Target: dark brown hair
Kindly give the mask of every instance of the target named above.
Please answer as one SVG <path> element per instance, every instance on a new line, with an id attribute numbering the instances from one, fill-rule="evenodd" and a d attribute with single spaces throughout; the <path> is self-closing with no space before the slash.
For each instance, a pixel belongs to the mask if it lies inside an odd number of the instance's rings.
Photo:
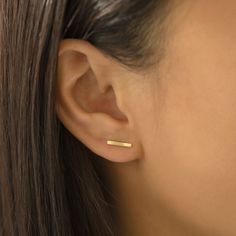
<path id="1" fill-rule="evenodd" d="M 96 162 L 99 158 L 67 131 L 57 118 L 55 109 L 56 80 L 58 48 L 60 40 L 64 38 L 79 38 L 89 41 L 105 53 L 113 57 L 123 64 L 131 68 L 143 68 L 148 66 L 153 50 L 149 41 L 153 32 L 158 30 L 152 28 L 162 17 L 161 10 L 165 1 L 156 0 L 14 0 L 0 0 L 0 7 L 0 235 L 43 235 L 81 235 L 98 236 L 115 235 L 115 222 L 113 222 L 111 196 L 105 186 L 101 170 Z"/>

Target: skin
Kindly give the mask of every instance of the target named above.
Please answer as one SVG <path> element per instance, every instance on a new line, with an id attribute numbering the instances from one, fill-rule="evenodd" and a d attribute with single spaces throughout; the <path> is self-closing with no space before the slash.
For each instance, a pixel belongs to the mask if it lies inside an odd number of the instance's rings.
<path id="1" fill-rule="evenodd" d="M 87 43 L 79 40 L 65 40 L 61 43 L 59 55 L 57 112 L 60 119 L 72 134 L 80 140 L 89 148 L 100 156 L 109 181 L 108 185 L 116 200 L 119 235 L 126 236 L 130 235 L 143 236 L 151 235 L 175 236 L 182 235 L 231 236 L 236 235 L 236 129 L 236 33 L 236 2 L 232 0 L 200 0 L 196 1 L 186 0 L 174 9 L 169 19 L 168 43 L 166 49 L 166 54 L 161 63 L 146 74 L 131 72 L 109 57 L 103 55 L 98 49 Z M 133 143 L 133 148 L 124 148 L 109 146 L 104 142 L 108 139 L 122 140 Z"/>

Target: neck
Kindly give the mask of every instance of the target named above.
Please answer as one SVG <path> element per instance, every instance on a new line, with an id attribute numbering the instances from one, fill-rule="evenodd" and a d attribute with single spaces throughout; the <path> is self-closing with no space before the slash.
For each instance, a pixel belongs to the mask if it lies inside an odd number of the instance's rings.
<path id="1" fill-rule="evenodd" d="M 109 179 L 108 187 L 111 191 L 115 199 L 115 205 L 116 213 L 115 211 L 119 236 L 128 236 L 132 235 L 139 236 L 181 236 L 198 235 L 191 230 L 168 210 L 165 206 L 158 201 L 158 199 L 152 197 L 142 177 L 142 171 L 141 173 L 140 163 L 115 163 L 104 161 L 104 169 L 106 173 L 107 179 Z"/>

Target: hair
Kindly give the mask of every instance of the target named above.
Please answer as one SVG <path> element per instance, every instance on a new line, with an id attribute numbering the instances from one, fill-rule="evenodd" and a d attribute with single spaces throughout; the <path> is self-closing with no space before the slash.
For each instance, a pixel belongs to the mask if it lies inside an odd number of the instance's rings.
<path id="1" fill-rule="evenodd" d="M 75 38 L 87 40 L 108 55 L 130 68 L 147 68 L 153 51 L 150 39 L 154 32 L 161 32 L 150 28 L 163 18 L 164 1 L 159 0 L 53 0 L 0 0 L 0 7 L 0 173 L 0 235 L 67 235 L 94 235 L 98 236 L 115 235 L 115 225 L 113 213 L 112 195 L 105 185 L 105 179 L 98 162 L 100 157 L 91 151 L 72 135 L 57 118 L 55 107 L 58 49 L 60 41 L 65 38 Z"/>

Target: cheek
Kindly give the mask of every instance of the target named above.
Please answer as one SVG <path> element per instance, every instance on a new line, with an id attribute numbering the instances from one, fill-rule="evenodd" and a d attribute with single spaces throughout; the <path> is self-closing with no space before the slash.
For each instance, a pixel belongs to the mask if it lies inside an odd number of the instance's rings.
<path id="1" fill-rule="evenodd" d="M 172 60 L 168 65 L 168 72 L 163 81 L 164 93 L 159 95 L 164 97 L 164 105 L 161 110 L 153 99 L 152 106 L 153 113 L 143 112 L 151 115 L 145 117 L 146 121 L 143 125 L 142 135 L 145 148 L 145 164 L 143 172 L 148 186 L 153 195 L 164 205 L 187 224 L 192 225 L 215 234 L 220 232 L 224 235 L 236 235 L 236 206 L 235 202 L 236 196 L 236 81 L 236 48 L 231 40 L 224 38 L 209 41 L 208 37 L 198 32 L 203 41 L 199 44 L 191 34 L 178 38 L 178 46 L 174 46 Z M 188 46 L 184 45 L 186 36 L 192 43 Z"/>
<path id="2" fill-rule="evenodd" d="M 236 149 L 235 145 L 236 139 L 235 124 L 230 120 L 224 119 L 224 121 L 210 113 L 212 111 L 202 111 L 198 110 L 190 112 L 180 108 L 179 111 L 170 108 L 165 111 L 169 114 L 163 115 L 163 119 L 159 126 L 159 129 L 153 132 L 151 125 L 147 125 L 146 132 L 149 131 L 149 135 L 146 135 L 145 152 L 145 164 L 143 172 L 148 186 L 154 197 L 175 215 L 184 221 L 188 225 L 207 231 L 211 229 L 217 232 L 222 231 L 222 235 L 231 235 L 233 231 L 236 234 L 236 206 L 235 202 L 236 196 Z"/>

